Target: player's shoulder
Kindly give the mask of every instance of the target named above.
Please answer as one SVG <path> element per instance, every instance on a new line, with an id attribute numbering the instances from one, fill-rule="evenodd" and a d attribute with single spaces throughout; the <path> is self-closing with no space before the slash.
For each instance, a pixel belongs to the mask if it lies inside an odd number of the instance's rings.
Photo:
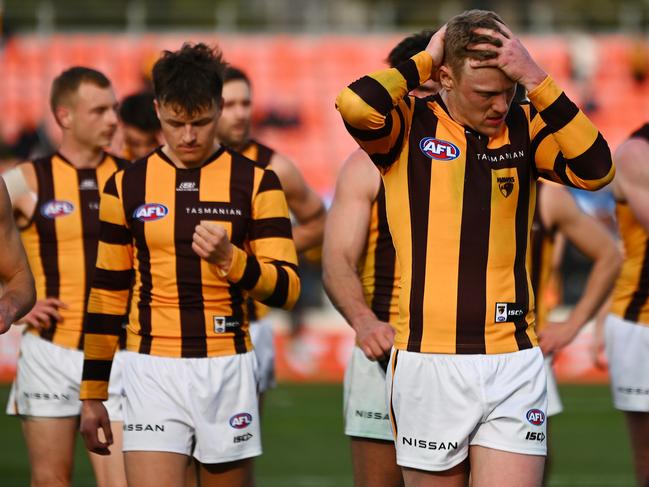
<path id="1" fill-rule="evenodd" d="M 106 151 L 106 155 L 108 159 L 113 161 L 117 167 L 118 170 L 124 169 L 129 165 L 132 163 L 129 160 Z"/>
<path id="2" fill-rule="evenodd" d="M 336 185 L 337 193 L 345 193 L 349 192 L 353 193 L 366 195 L 373 200 L 378 193 L 381 183 L 381 176 L 379 171 L 366 152 L 359 148 L 351 153 L 344 161 L 339 173 Z"/>

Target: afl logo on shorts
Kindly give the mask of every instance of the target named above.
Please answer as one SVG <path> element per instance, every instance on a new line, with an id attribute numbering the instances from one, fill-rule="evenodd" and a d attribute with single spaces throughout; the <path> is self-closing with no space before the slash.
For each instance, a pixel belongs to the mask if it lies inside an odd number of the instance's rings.
<path id="1" fill-rule="evenodd" d="M 545 420 L 545 416 L 544 412 L 538 409 L 532 409 L 527 411 L 526 418 L 531 425 L 539 426 L 543 424 Z"/>
<path id="2" fill-rule="evenodd" d="M 444 140 L 428 137 L 421 140 L 419 146 L 422 152 L 429 158 L 441 161 L 451 161 L 455 159 L 460 155 L 460 151 L 458 147 L 450 142 Z"/>
<path id="3" fill-rule="evenodd" d="M 143 222 L 148 222 L 158 220 L 164 217 L 169 213 L 167 207 L 161 204 L 153 203 L 148 203 L 140 206 L 133 212 L 133 217 Z"/>
<path id="4" fill-rule="evenodd" d="M 64 216 L 70 215 L 74 210 L 74 206 L 71 202 L 63 200 L 51 200 L 41 206 L 40 210 L 42 215 L 47 218 L 53 219 Z"/>
<path id="5" fill-rule="evenodd" d="M 229 421 L 230 426 L 236 429 L 241 429 L 245 428 L 251 424 L 253 419 L 251 414 L 247 413 L 240 413 L 231 417 Z"/>

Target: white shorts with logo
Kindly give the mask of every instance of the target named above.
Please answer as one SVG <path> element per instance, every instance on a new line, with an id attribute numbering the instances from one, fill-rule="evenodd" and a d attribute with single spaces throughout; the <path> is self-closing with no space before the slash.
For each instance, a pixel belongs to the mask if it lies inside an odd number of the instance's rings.
<path id="1" fill-rule="evenodd" d="M 393 350 L 386 380 L 390 414 L 394 431 L 398 465 L 428 471 L 445 471 L 462 462 L 468 455 L 469 445 L 477 445 L 509 452 L 534 455 L 546 455 L 546 436 L 547 380 L 540 348 L 535 348 L 507 354 L 473 355 L 429 354 Z"/>
<path id="2" fill-rule="evenodd" d="M 6 410 L 7 414 L 34 417 L 47 417 L 52 418 L 78 416 L 81 410 L 81 403 L 79 396 L 83 365 L 83 351 L 59 346 L 31 333 L 25 333 L 22 337 L 16 375 L 10 394 Z M 109 384 L 109 399 L 104 402 L 109 414 L 111 421 L 122 421 L 122 404 L 123 394 L 121 378 L 121 366 L 122 352 L 117 352 L 113 362 Z"/>
<path id="3" fill-rule="evenodd" d="M 609 314 L 606 319 L 605 328 L 605 334 L 606 352 L 609 364 L 609 371 L 614 407 L 622 411 L 649 412 L 649 326 L 629 322 L 614 314 Z"/>
<path id="4" fill-rule="evenodd" d="M 547 399 L 548 403 L 547 410 L 547 416 L 553 416 L 563 412 L 563 407 L 559 392 L 555 375 L 552 366 L 553 357 L 549 356 L 544 359 L 545 368 L 547 379 Z"/>
<path id="5" fill-rule="evenodd" d="M 392 442 L 393 438 L 388 413 L 387 401 L 385 393 L 386 387 L 386 373 L 378 362 L 372 361 L 367 358 L 360 348 L 354 346 L 351 358 L 345 371 L 343 404 L 344 410 L 344 430 L 346 435 L 356 437 L 383 440 Z"/>
<path id="6" fill-rule="evenodd" d="M 256 386 L 256 358 L 254 352 L 207 358 L 171 358 L 124 352 L 123 378 L 125 394 L 124 409 L 124 451 L 151 451 L 172 452 L 194 457 L 200 462 L 206 464 L 223 463 L 261 455 L 260 422 L 258 412 Z"/>
<path id="7" fill-rule="evenodd" d="M 258 385 L 258 392 L 263 393 L 276 386 L 275 375 L 275 351 L 273 337 L 272 323 L 270 319 L 265 318 L 260 320 L 250 323 L 249 333 L 252 341 L 257 359 L 259 384 Z"/>

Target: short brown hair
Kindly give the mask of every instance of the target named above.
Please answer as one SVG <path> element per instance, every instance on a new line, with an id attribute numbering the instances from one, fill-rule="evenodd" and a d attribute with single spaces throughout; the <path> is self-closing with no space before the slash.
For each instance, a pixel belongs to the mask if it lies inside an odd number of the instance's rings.
<path id="1" fill-rule="evenodd" d="M 111 86 L 110 80 L 102 73 L 94 69 L 80 66 L 75 66 L 64 71 L 57 77 L 53 80 L 50 97 L 50 107 L 56 119 L 56 110 L 67 98 L 76 93 L 82 83 L 88 83 L 93 84 L 101 88 L 107 88 Z"/>
<path id="2" fill-rule="evenodd" d="M 154 93 L 158 102 L 171 104 L 180 108 L 191 116 L 220 102 L 222 94 L 224 63 L 221 52 L 218 48 L 212 48 L 203 43 L 194 44 L 185 43 L 178 51 L 164 51 L 153 67 L 153 79 Z"/>
<path id="3" fill-rule="evenodd" d="M 484 28 L 497 31 L 506 36 L 499 24 L 505 24 L 495 12 L 475 9 L 466 11 L 454 17 L 448 22 L 444 42 L 444 63 L 451 67 L 455 75 L 459 75 L 466 59 L 471 58 L 485 60 L 496 56 L 494 51 L 471 51 L 466 47 L 470 44 L 488 43 L 500 48 L 502 44 L 500 40 L 487 35 L 479 35 L 473 32 L 476 28 Z"/>

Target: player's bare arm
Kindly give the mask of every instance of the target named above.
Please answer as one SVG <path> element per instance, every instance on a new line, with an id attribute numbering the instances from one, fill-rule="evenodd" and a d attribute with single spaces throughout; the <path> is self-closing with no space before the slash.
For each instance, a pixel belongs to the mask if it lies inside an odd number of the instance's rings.
<path id="1" fill-rule="evenodd" d="M 275 153 L 270 163 L 269 167 L 275 171 L 283 187 L 289 208 L 298 223 L 293 226 L 293 237 L 298 253 L 320 245 L 323 239 L 326 214 L 323 202 L 314 190 L 308 186 L 301 173 L 291 161 L 282 155 Z"/>
<path id="2" fill-rule="evenodd" d="M 622 263 L 622 257 L 613 238 L 602 224 L 580 210 L 566 188 L 548 184 L 540 203 L 541 218 L 548 228 L 556 226 L 563 235 L 584 254 L 594 262 L 582 296 L 573 309 L 565 323 L 550 323 L 540 334 L 540 345 L 545 355 L 556 352 L 570 343 L 585 324 L 596 315 L 610 293 Z"/>
<path id="3" fill-rule="evenodd" d="M 618 169 L 614 183 L 614 192 L 616 199 L 629 205 L 634 216 L 646 231 L 649 232 L 649 176 L 649 161 L 647 157 L 649 150 L 649 143 L 639 138 L 632 138 L 620 146 L 613 157 Z"/>
<path id="4" fill-rule="evenodd" d="M 506 25 L 500 24 L 501 32 L 490 29 L 476 29 L 472 32 L 478 35 L 477 42 L 468 46 L 469 50 L 489 52 L 492 56 L 488 59 L 469 59 L 470 66 L 475 68 L 492 67 L 499 68 L 510 80 L 522 84 L 529 92 L 536 88 L 547 76 L 534 60 L 522 43 L 511 31 Z"/>
<path id="5" fill-rule="evenodd" d="M 3 284 L 3 291 L 0 297 L 0 333 L 6 332 L 12 324 L 25 314 L 33 305 L 35 301 L 35 292 L 34 281 L 12 214 L 10 201 L 5 184 L 0 180 L 0 228 L 4 243 L 3 254 L 0 260 L 0 278 Z"/>
<path id="6" fill-rule="evenodd" d="M 6 186 L 14 218 L 17 225 L 21 227 L 30 224 L 36 209 L 38 187 L 35 171 L 32 163 L 25 163 L 3 174 L 3 179 Z M 59 309 L 68 307 L 60 299 L 49 297 L 37 300 L 33 307 L 20 321 L 39 329 L 46 329 L 50 327 L 52 322 L 62 322 Z"/>
<path id="7" fill-rule="evenodd" d="M 101 455 L 110 455 L 109 447 L 113 444 L 113 437 L 109 417 L 106 409 L 102 401 L 97 399 L 87 399 L 82 401 L 82 409 L 80 425 L 80 432 L 89 451 Z M 99 429 L 102 429 L 105 441 L 102 441 L 99 436 Z"/>
<path id="8" fill-rule="evenodd" d="M 369 359 L 374 360 L 382 359 L 389 351 L 394 341 L 394 330 L 389 324 L 378 320 L 365 301 L 361 282 L 358 275 L 358 263 L 365 247 L 370 219 L 371 206 L 377 194 L 380 183 L 380 176 L 377 170 L 364 152 L 357 150 L 348 158 L 339 174 L 333 203 L 327 218 L 323 251 L 323 280 L 326 291 L 334 304 L 355 331 L 357 344 Z"/>

